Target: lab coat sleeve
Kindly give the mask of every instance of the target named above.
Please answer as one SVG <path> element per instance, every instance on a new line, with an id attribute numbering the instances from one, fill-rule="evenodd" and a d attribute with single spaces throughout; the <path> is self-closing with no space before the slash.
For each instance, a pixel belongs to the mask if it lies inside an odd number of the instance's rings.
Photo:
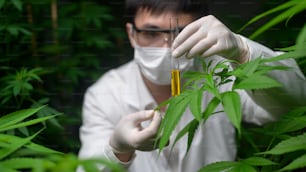
<path id="1" fill-rule="evenodd" d="M 122 165 L 127 168 L 131 162 L 124 163 L 118 160 L 112 151 L 109 145 L 109 139 L 113 131 L 115 124 L 119 121 L 122 114 L 120 108 L 114 106 L 118 104 L 119 99 L 113 96 L 113 92 L 116 86 L 106 85 L 104 84 L 102 88 L 100 83 L 98 82 L 85 93 L 82 115 L 83 121 L 80 131 L 81 148 L 79 152 L 79 159 L 98 158 L 102 158 L 114 162 L 118 163 Z M 104 171 L 105 167 L 101 165 L 99 168 Z M 83 171 L 80 167 L 78 172 Z M 109 82 L 111 83 L 115 85 L 114 82 Z"/>
<path id="2" fill-rule="evenodd" d="M 306 82 L 305 77 L 302 73 L 294 59 L 288 59 L 267 64 L 273 66 L 285 66 L 291 68 L 288 70 L 275 70 L 268 73 L 269 76 L 277 81 L 282 84 L 282 87 L 276 88 L 247 91 L 247 94 L 252 98 L 245 101 L 243 106 L 248 106 L 247 104 L 253 106 L 247 110 L 248 108 L 244 109 L 244 113 L 251 114 L 258 114 L 257 116 L 262 119 L 256 119 L 256 115 L 249 118 L 255 120 L 257 124 L 268 122 L 270 122 L 270 120 L 274 120 L 285 114 L 289 111 L 296 107 L 306 105 Z M 240 36 L 242 40 L 247 43 L 249 50 L 249 54 L 250 60 L 257 58 L 267 58 L 274 57 L 280 54 L 262 45 L 248 39 L 242 36 Z M 261 117 L 266 116 L 263 118 Z"/>

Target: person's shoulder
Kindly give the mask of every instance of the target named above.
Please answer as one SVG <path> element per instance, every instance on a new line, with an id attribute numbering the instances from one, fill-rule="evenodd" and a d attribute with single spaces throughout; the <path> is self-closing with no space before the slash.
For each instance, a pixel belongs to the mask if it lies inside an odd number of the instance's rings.
<path id="1" fill-rule="evenodd" d="M 91 90 L 100 90 L 101 92 L 101 89 L 120 89 L 117 87 L 120 87 L 126 85 L 130 80 L 133 75 L 139 70 L 135 62 L 133 61 L 131 61 L 118 67 L 110 70 L 105 73 L 94 83 L 88 88 Z"/>

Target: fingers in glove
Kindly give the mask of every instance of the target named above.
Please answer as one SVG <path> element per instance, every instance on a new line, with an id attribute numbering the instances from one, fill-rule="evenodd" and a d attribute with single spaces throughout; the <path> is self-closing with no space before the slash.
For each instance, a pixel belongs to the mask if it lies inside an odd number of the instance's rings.
<path id="1" fill-rule="evenodd" d="M 193 43 L 198 41 L 200 37 L 199 36 L 195 36 L 195 33 L 198 32 L 199 24 L 200 24 L 198 21 L 187 26 L 174 40 L 172 49 L 174 50 L 172 55 L 176 58 L 181 56 L 183 55 L 192 47 Z"/>
<path id="2" fill-rule="evenodd" d="M 193 57 L 195 54 L 193 51 L 191 54 L 190 50 L 191 51 L 195 45 L 199 44 L 199 42 L 202 42 L 207 37 L 207 33 L 203 31 L 199 30 L 198 31 L 189 37 L 186 41 L 181 44 L 174 50 L 173 55 L 175 57 L 179 57 L 186 53 L 186 57 L 189 58 Z"/>
<path id="3" fill-rule="evenodd" d="M 161 116 L 159 112 L 158 111 L 154 111 L 154 115 L 152 120 L 149 126 L 145 128 L 139 132 L 140 139 L 145 140 L 147 139 L 156 137 L 157 133 L 158 132 L 162 117 Z"/>
<path id="4" fill-rule="evenodd" d="M 214 47 L 216 43 L 216 40 L 204 39 L 202 39 L 189 50 L 189 54 L 188 54 L 187 58 L 190 58 L 195 56 L 200 55 L 203 57 L 207 57 L 209 56 L 204 56 L 202 55 L 206 55 L 206 51 L 211 51 L 209 50 Z M 209 54 L 211 52 L 207 53 Z"/>
<path id="5" fill-rule="evenodd" d="M 132 120 L 137 124 L 139 124 L 144 121 L 146 121 L 152 119 L 154 114 L 154 110 L 146 110 L 142 111 L 135 113 L 129 117 L 133 118 Z"/>
<path id="6" fill-rule="evenodd" d="M 215 54 L 216 52 L 216 50 L 214 49 L 219 48 L 215 45 L 211 47 L 205 51 L 201 54 L 201 57 L 205 57 L 203 58 L 208 57 L 209 57 Z"/>
<path id="7" fill-rule="evenodd" d="M 227 55 L 228 57 L 230 51 L 226 49 L 224 49 L 222 45 L 221 46 L 219 42 L 215 44 L 214 44 L 201 54 L 202 57 L 207 57 L 217 54 L 226 58 L 227 58 Z"/>
<path id="8" fill-rule="evenodd" d="M 148 127 L 147 128 L 152 131 L 156 134 L 158 132 L 159 128 L 162 118 L 162 117 L 159 111 L 154 111 L 154 115 L 152 121 Z"/>
<path id="9" fill-rule="evenodd" d="M 199 24 L 195 22 L 195 23 L 190 24 L 183 29 L 175 39 L 173 43 L 173 48 L 175 48 L 181 44 L 188 38 L 197 31 L 199 26 L 198 26 Z"/>
<path id="10" fill-rule="evenodd" d="M 151 122 L 148 127 L 144 128 L 141 130 L 137 132 L 137 137 L 134 137 L 133 144 L 135 149 L 143 151 L 151 151 L 157 149 L 158 149 L 160 140 L 157 136 L 159 129 L 160 124 L 162 120 L 162 117 L 159 111 L 154 111 L 154 114 Z"/>

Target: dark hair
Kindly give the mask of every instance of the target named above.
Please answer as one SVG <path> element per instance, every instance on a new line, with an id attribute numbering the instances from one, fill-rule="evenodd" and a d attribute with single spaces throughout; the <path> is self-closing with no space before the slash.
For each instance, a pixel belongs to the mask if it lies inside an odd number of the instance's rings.
<path id="1" fill-rule="evenodd" d="M 195 17 L 195 19 L 199 18 L 208 14 L 208 5 L 207 0 L 126 0 L 125 2 L 126 12 L 125 10 L 127 20 L 130 22 L 133 22 L 135 16 L 139 9 L 145 9 L 149 10 L 154 14 L 158 14 L 167 11 L 171 11 L 177 13 L 185 13 L 190 14 Z"/>

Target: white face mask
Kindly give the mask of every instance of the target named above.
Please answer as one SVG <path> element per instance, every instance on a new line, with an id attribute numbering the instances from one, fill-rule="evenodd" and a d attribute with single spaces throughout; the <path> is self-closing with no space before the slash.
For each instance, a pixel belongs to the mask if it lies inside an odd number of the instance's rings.
<path id="1" fill-rule="evenodd" d="M 134 58 L 136 62 L 139 66 L 142 73 L 146 78 L 155 84 L 160 85 L 170 85 L 171 83 L 171 52 L 170 48 L 148 47 L 141 47 L 137 45 L 136 44 L 134 51 Z M 182 72 L 186 71 L 189 69 L 193 66 L 193 59 L 187 59 L 184 57 L 180 57 L 179 60 L 179 67 L 181 71 Z"/>

